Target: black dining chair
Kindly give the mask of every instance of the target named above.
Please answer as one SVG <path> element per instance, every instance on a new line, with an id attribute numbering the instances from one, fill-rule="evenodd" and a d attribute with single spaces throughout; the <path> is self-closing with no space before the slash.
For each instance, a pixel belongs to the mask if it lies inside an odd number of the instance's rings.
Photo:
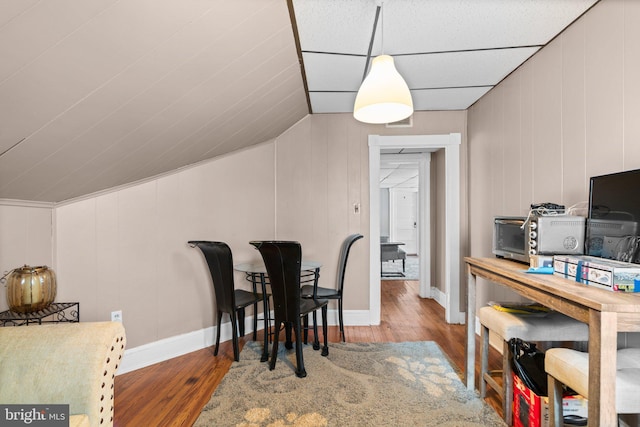
<path id="1" fill-rule="evenodd" d="M 364 236 L 360 234 L 352 234 L 343 241 L 340 252 L 337 273 L 336 288 L 317 287 L 317 281 L 312 285 L 304 285 L 301 289 L 301 294 L 303 298 L 318 298 L 338 301 L 339 327 L 343 343 L 345 340 L 343 310 L 343 294 L 346 268 L 347 262 L 351 247 L 355 242 Z"/>
<path id="2" fill-rule="evenodd" d="M 224 242 L 204 241 L 188 241 L 190 247 L 198 247 L 203 254 L 208 265 L 212 280 L 215 294 L 217 313 L 217 334 L 214 355 L 218 355 L 223 313 L 229 314 L 232 327 L 232 341 L 235 361 L 239 361 L 238 328 L 240 336 L 244 336 L 245 308 L 252 305 L 254 310 L 254 340 L 257 327 L 257 313 L 258 303 L 262 301 L 266 313 L 269 309 L 263 293 L 239 289 L 235 289 L 232 253 L 228 245 Z M 264 348 L 261 361 L 268 361 L 268 354 L 267 334 L 265 330 Z"/>
<path id="3" fill-rule="evenodd" d="M 295 333 L 296 363 L 296 375 L 301 378 L 307 375 L 304 365 L 302 349 L 302 327 L 301 322 L 304 318 L 304 327 L 308 328 L 307 314 L 322 309 L 324 344 L 321 355 L 328 356 L 327 325 L 327 311 L 328 299 L 302 299 L 300 293 L 301 257 L 301 243 L 289 241 L 254 241 L 249 242 L 259 250 L 264 262 L 270 282 L 274 308 L 274 337 L 269 369 L 274 370 L 276 364 L 280 331 L 283 324 L 285 328 L 286 334 L 285 348 L 292 348 L 291 337 L 291 328 Z M 315 344 L 318 344 L 318 337 L 316 333 L 314 337 Z"/>

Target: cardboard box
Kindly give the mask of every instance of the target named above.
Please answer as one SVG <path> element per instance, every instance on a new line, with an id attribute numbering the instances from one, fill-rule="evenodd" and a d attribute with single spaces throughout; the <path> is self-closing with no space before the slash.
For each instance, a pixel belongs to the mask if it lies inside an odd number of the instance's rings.
<path id="1" fill-rule="evenodd" d="M 549 398 L 545 396 L 539 396 L 527 387 L 517 375 L 513 374 L 513 387 L 514 393 L 513 400 L 513 427 L 548 427 L 551 425 L 549 417 Z M 572 415 L 587 418 L 588 402 L 584 397 L 578 395 L 574 396 L 565 396 L 563 399 L 563 416 Z"/>
<path id="2" fill-rule="evenodd" d="M 586 419 L 588 415 L 588 400 L 580 395 L 576 395 L 572 396 L 567 396 L 563 397 L 563 416 L 571 415 L 581 417 Z M 541 427 L 547 427 L 551 426 L 549 408 L 549 398 L 545 396 L 541 398 Z"/>
<path id="3" fill-rule="evenodd" d="M 554 255 L 554 273 L 563 277 L 592 286 L 612 291 L 629 292 L 640 292 L 640 265 L 590 256 L 582 256 Z"/>

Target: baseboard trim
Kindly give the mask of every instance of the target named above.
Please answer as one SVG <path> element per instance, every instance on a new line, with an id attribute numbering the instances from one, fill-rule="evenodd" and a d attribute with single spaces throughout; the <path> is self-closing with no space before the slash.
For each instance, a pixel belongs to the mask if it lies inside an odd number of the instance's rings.
<path id="1" fill-rule="evenodd" d="M 447 295 L 439 289 L 435 287 L 431 287 L 431 298 L 435 300 L 441 306 L 446 308 L 446 301 Z M 452 324 L 466 324 L 466 312 L 458 312 L 456 313 L 450 313 L 450 319 Z"/>
<path id="2" fill-rule="evenodd" d="M 126 373 L 174 358 L 182 355 L 208 347 L 214 344 L 214 339 L 217 332 L 215 326 L 176 336 L 171 337 L 125 350 L 122 362 L 118 370 L 118 375 Z M 231 333 L 223 340 L 224 332 L 226 329 L 231 330 L 230 323 L 223 324 L 221 341 L 227 341 L 231 339 Z"/>
<path id="3" fill-rule="evenodd" d="M 121 364 L 118 370 L 118 375 L 123 374 L 190 353 L 213 345 L 217 331 L 216 327 L 209 327 L 203 329 L 163 339 L 126 350 Z M 344 319 L 345 325 L 354 326 L 370 326 L 370 315 L 368 310 L 344 311 Z M 232 336 L 231 323 L 222 323 L 221 336 L 221 342 L 230 341 Z M 328 310 L 327 322 L 331 326 L 338 325 L 338 310 Z M 253 317 L 248 315 L 245 319 L 245 330 L 247 334 L 253 332 Z M 318 316 L 318 321 L 321 322 L 321 316 Z M 259 322 L 259 326 L 263 323 Z"/>
<path id="4" fill-rule="evenodd" d="M 435 300 L 437 303 L 443 307 L 446 307 L 446 294 L 439 289 L 435 287 L 431 287 L 431 298 Z"/>
<path id="5" fill-rule="evenodd" d="M 209 327 L 203 329 L 163 339 L 126 350 L 121 365 L 118 370 L 118 375 L 126 373 L 193 352 L 213 345 L 217 331 L 216 327 Z M 369 310 L 348 310 L 344 312 L 344 325 L 353 326 L 367 326 L 371 325 Z M 221 343 L 231 340 L 232 333 L 230 321 L 222 324 L 221 337 Z M 444 307 L 446 295 L 434 286 L 431 291 L 431 297 Z M 333 326 L 338 325 L 338 309 L 328 310 L 328 325 Z M 247 334 L 253 332 L 253 317 L 248 315 L 245 319 L 245 330 Z M 479 322 L 477 322 L 476 329 L 479 333 Z M 317 319 L 321 324 L 321 315 Z"/>

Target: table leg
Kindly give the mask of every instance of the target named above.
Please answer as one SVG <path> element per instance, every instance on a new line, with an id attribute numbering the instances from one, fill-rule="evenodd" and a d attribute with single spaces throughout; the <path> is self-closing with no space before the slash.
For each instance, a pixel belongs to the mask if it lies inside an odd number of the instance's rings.
<path id="1" fill-rule="evenodd" d="M 468 267 L 468 281 L 467 304 L 467 309 L 466 330 L 467 334 L 466 357 L 466 367 L 465 371 L 466 375 L 466 385 L 468 390 L 475 390 L 475 326 L 476 292 L 476 276 L 471 273 L 470 267 Z"/>
<path id="2" fill-rule="evenodd" d="M 617 313 L 590 310 L 589 321 L 589 373 L 588 420 L 589 426 L 617 426 L 617 415 L 615 407 L 615 395 L 617 352 Z"/>
<path id="3" fill-rule="evenodd" d="M 258 313 L 258 304 L 254 302 L 253 307 L 253 326 L 252 341 L 256 341 L 257 337 L 257 333 Z M 255 280 L 251 280 L 252 286 L 252 290 L 254 294 L 257 293 L 257 284 Z"/>

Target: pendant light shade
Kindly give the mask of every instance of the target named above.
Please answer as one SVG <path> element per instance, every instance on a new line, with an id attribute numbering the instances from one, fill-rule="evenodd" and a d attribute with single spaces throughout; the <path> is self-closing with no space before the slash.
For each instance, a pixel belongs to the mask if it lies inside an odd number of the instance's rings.
<path id="1" fill-rule="evenodd" d="M 354 108 L 354 119 L 366 123 L 379 124 L 390 123 L 405 119 L 413 113 L 413 104 L 410 91 L 406 83 L 395 67 L 393 58 L 388 55 L 380 55 L 373 59 L 370 72 L 362 83 L 356 97 Z"/>

